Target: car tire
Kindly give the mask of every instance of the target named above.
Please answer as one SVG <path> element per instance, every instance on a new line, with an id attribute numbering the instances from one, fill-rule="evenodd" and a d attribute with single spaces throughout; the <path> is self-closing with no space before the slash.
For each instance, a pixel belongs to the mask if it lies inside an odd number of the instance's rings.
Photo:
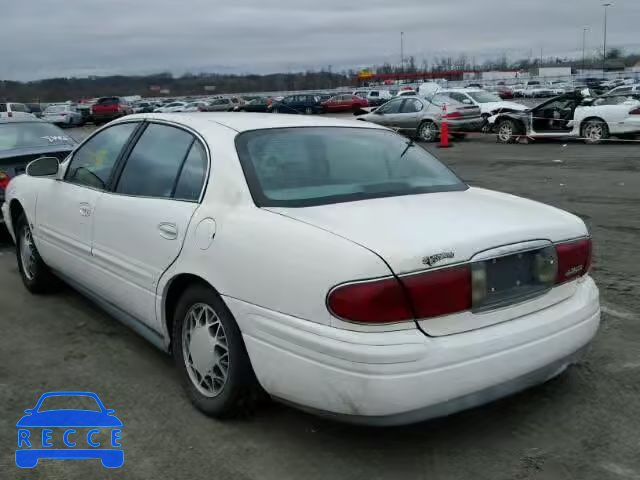
<path id="1" fill-rule="evenodd" d="M 417 131 L 417 135 L 420 140 L 426 142 L 433 142 L 437 140 L 439 134 L 439 130 L 436 124 L 433 121 L 427 120 L 421 123 L 418 127 Z"/>
<path id="2" fill-rule="evenodd" d="M 508 119 L 504 119 L 499 122 L 496 129 L 497 133 L 497 142 L 504 144 L 514 143 L 516 140 L 516 136 L 519 130 L 516 124 L 513 120 Z"/>
<path id="3" fill-rule="evenodd" d="M 607 123 L 605 121 L 598 119 L 592 119 L 583 123 L 581 130 L 581 136 L 587 144 L 599 144 L 604 140 L 608 139 L 610 135 Z"/>
<path id="4" fill-rule="evenodd" d="M 53 274 L 41 258 L 33 241 L 30 226 L 25 215 L 21 214 L 16 223 L 16 252 L 19 272 L 26 288 L 33 294 L 49 293 L 55 290 L 59 287 L 59 281 Z"/>
<path id="5" fill-rule="evenodd" d="M 211 288 L 203 284 L 195 284 L 187 288 L 176 305 L 172 335 L 173 355 L 187 393 L 194 406 L 207 415 L 218 418 L 231 418 L 245 415 L 252 412 L 260 393 L 260 388 L 252 368 L 240 330 L 231 313 L 219 295 Z"/>

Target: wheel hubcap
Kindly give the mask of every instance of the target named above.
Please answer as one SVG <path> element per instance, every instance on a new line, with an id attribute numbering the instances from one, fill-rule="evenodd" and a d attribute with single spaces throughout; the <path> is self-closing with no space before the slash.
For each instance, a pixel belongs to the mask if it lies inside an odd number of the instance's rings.
<path id="1" fill-rule="evenodd" d="M 193 385 L 204 395 L 208 397 L 214 397 L 220 394 L 226 384 L 229 368 L 229 353 L 225 330 L 217 314 L 209 305 L 202 303 L 193 305 L 188 311 L 184 319 L 182 339 L 183 356 L 186 368 Z"/>
<path id="2" fill-rule="evenodd" d="M 31 281 L 34 277 L 34 271 L 35 261 L 34 248 L 30 229 L 26 224 L 22 230 L 20 246 L 20 256 L 24 274 Z"/>

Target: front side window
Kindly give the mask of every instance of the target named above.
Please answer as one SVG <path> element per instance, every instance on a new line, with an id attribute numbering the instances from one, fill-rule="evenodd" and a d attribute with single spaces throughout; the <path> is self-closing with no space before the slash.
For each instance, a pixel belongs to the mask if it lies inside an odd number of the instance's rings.
<path id="1" fill-rule="evenodd" d="M 168 198 L 172 196 L 175 184 L 182 165 L 195 138 L 190 133 L 174 127 L 158 124 L 150 124 L 145 130 L 129 155 L 119 180 L 115 191 L 122 194 L 149 197 Z"/>
<path id="2" fill-rule="evenodd" d="M 67 181 L 80 185 L 101 189 L 105 188 L 111 176 L 115 164 L 123 148 L 138 125 L 138 123 L 125 123 L 115 125 L 99 132 L 80 147 L 73 156 L 65 177 Z"/>
<path id="3" fill-rule="evenodd" d="M 299 207 L 360 200 L 371 198 L 448 191 L 464 190 L 468 187 L 442 164 L 421 147 L 395 133 L 384 130 L 361 128 L 307 127 L 257 130 L 240 134 L 235 141 L 238 153 L 254 201 L 259 206 Z"/>

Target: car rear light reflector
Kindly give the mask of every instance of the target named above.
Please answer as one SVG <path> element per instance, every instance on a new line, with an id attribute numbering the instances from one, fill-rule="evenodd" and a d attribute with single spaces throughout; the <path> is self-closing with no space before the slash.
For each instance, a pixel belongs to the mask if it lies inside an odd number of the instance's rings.
<path id="1" fill-rule="evenodd" d="M 408 293 L 416 316 L 420 319 L 455 313 L 471 309 L 472 302 L 472 292 L 471 269 L 470 265 L 463 265 L 406 276 L 400 278 Z"/>
<path id="2" fill-rule="evenodd" d="M 557 244 L 556 249 L 558 260 L 558 269 L 556 279 L 556 284 L 560 284 L 574 279 L 586 274 L 590 268 L 592 251 L 592 240 L 589 238 L 571 242 Z"/>
<path id="3" fill-rule="evenodd" d="M 454 119 L 461 118 L 461 113 L 456 111 L 457 112 L 451 112 L 444 115 L 444 118 L 450 119 Z"/>
<path id="4" fill-rule="evenodd" d="M 331 312 L 338 317 L 346 320 L 360 323 L 379 324 L 407 321 L 414 317 L 402 287 L 396 278 L 382 279 L 341 285 L 330 291 L 327 298 L 327 304 Z"/>
<path id="5" fill-rule="evenodd" d="M 636 108 L 630 111 L 629 114 L 634 115 L 640 115 L 640 107 L 639 107 L 637 108 Z"/>

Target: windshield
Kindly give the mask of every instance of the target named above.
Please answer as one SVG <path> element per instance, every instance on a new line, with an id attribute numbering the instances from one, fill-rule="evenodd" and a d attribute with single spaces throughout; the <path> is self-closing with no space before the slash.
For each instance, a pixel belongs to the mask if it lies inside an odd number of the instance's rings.
<path id="1" fill-rule="evenodd" d="M 447 168 L 421 147 L 395 133 L 384 130 L 361 128 L 307 127 L 258 130 L 241 133 L 235 141 L 241 163 L 255 203 L 259 206 L 299 207 L 360 200 L 371 198 L 448 191 L 464 190 L 468 187 Z"/>
<path id="2" fill-rule="evenodd" d="M 469 96 L 479 103 L 499 102 L 503 100 L 496 94 L 484 91 L 474 91 L 472 92 L 467 92 Z"/>
<path id="3" fill-rule="evenodd" d="M 0 151 L 21 148 L 38 147 L 42 147 L 54 145 L 74 145 L 75 143 L 73 139 L 66 135 L 64 131 L 52 124 L 41 122 L 14 122 L 10 123 L 0 123 Z"/>

